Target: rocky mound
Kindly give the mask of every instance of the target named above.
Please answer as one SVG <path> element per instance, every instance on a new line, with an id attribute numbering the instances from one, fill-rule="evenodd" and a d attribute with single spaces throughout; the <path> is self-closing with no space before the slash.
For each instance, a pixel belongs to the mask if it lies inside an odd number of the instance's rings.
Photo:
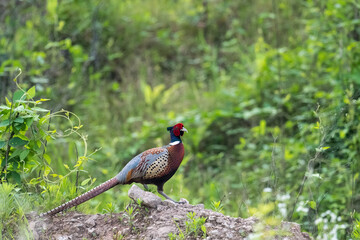
<path id="1" fill-rule="evenodd" d="M 129 191 L 129 196 L 136 201 L 128 207 L 125 212 L 110 214 L 106 214 L 86 215 L 75 212 L 71 212 L 50 217 L 29 216 L 29 227 L 35 239 L 50 239 L 63 240 L 86 239 L 173 239 L 285 239 L 290 240 L 311 239 L 306 233 L 302 233 L 298 224 L 287 222 L 282 222 L 280 226 L 273 228 L 263 225 L 258 219 L 251 217 L 246 219 L 229 217 L 217 212 L 205 209 L 203 205 L 190 205 L 184 198 L 185 204 L 175 204 L 167 200 L 163 201 L 156 195 L 150 192 L 145 192 L 134 184 Z M 261 228 L 257 227 L 262 224 Z"/>

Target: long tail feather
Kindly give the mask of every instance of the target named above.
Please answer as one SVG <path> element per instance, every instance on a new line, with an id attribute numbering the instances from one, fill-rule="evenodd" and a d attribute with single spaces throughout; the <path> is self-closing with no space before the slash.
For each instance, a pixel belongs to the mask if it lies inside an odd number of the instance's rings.
<path id="1" fill-rule="evenodd" d="M 89 200 L 89 199 L 93 198 L 98 195 L 119 184 L 121 183 L 115 178 L 113 178 L 109 180 L 96 187 L 89 191 L 65 203 L 47 212 L 40 215 L 40 217 L 47 215 L 53 215 L 60 212 L 70 208 L 78 205 Z"/>

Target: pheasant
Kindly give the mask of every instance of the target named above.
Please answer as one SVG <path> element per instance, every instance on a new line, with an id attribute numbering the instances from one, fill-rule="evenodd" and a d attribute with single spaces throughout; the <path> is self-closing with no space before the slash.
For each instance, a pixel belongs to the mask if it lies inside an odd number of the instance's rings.
<path id="1" fill-rule="evenodd" d="M 163 192 L 163 185 L 174 175 L 182 161 L 184 156 L 184 147 L 182 143 L 181 136 L 183 136 L 184 132 L 188 132 L 182 123 L 178 123 L 172 127 L 168 127 L 167 130 L 170 131 L 170 143 L 166 146 L 149 149 L 139 154 L 132 159 L 127 164 L 116 176 L 87 192 L 53 209 L 45 213 L 43 213 L 39 216 L 52 215 L 78 205 L 93 198 L 98 195 L 119 184 L 124 184 L 139 183 L 143 184 L 146 189 L 148 189 L 147 184 L 153 184 L 157 186 L 158 193 L 170 200 L 176 203 L 183 203 L 181 202 L 177 202 L 172 199 Z"/>

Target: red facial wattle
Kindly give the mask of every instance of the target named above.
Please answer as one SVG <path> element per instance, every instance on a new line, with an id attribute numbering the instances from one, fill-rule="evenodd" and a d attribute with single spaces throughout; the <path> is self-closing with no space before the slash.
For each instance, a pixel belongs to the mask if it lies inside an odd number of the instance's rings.
<path id="1" fill-rule="evenodd" d="M 173 128 L 173 131 L 174 135 L 178 137 L 179 136 L 183 136 L 184 132 L 182 131 L 181 131 L 184 127 L 185 126 L 181 123 L 176 124 Z"/>

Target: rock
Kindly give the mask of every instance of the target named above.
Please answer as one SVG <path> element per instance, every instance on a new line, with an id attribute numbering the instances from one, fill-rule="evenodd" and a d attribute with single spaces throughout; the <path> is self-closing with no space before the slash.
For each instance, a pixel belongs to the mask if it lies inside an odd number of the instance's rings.
<path id="1" fill-rule="evenodd" d="M 306 233 L 302 233 L 301 230 L 300 225 L 296 223 L 290 222 L 285 222 L 285 221 L 281 223 L 282 230 L 283 229 L 290 232 L 295 233 L 302 236 L 304 238 L 302 239 L 306 239 L 310 240 L 311 239 L 309 235 Z"/>
<path id="2" fill-rule="evenodd" d="M 62 236 L 58 236 L 54 239 L 59 240 L 69 240 L 73 239 L 69 236 L 64 236 L 60 235 Z"/>
<path id="3" fill-rule="evenodd" d="M 283 222 L 277 226 L 267 226 L 265 222 L 253 217 L 245 219 L 226 216 L 221 213 L 212 211 L 208 209 L 204 209 L 203 205 L 177 204 L 167 200 L 163 201 L 156 195 L 150 192 L 145 192 L 134 184 L 128 193 L 133 200 L 141 199 L 144 207 L 133 204 L 133 213 L 113 213 L 111 217 L 105 214 L 87 215 L 70 211 L 67 214 L 51 216 L 44 218 L 40 218 L 36 216 L 28 216 L 29 230 L 33 235 L 29 238 L 40 239 L 59 239 L 63 240 L 82 239 L 121 239 L 125 240 L 140 239 L 169 239 L 169 233 L 176 239 L 180 239 L 179 232 L 186 233 L 186 226 L 194 220 L 189 220 L 188 213 L 195 212 L 195 218 L 205 217 L 207 219 L 203 226 L 206 227 L 206 239 L 212 240 L 219 239 L 250 239 L 251 237 L 264 236 L 266 230 L 270 229 L 275 231 L 279 230 L 279 235 L 275 235 L 273 239 L 294 240 L 310 240 L 311 238 L 306 233 L 302 233 L 299 224 L 288 222 Z M 186 239 L 201 239 L 203 235 L 200 229 L 196 238 L 192 232 Z M 16 236 L 15 239 L 28 239 L 30 236 Z M 263 225 L 263 228 L 256 227 L 259 223 Z M 282 233 L 287 232 L 286 236 Z"/>
<path id="4" fill-rule="evenodd" d="M 205 209 L 204 204 L 197 204 L 196 207 L 198 207 L 202 209 L 204 209 L 204 207 Z"/>
<path id="5" fill-rule="evenodd" d="M 213 230 L 209 232 L 209 234 L 214 236 L 217 237 L 215 236 L 220 236 L 220 234 L 219 230 Z"/>
<path id="6" fill-rule="evenodd" d="M 89 218 L 89 219 L 85 221 L 85 224 L 89 227 L 94 227 L 96 224 L 95 219 L 96 221 L 97 215 L 93 215 L 93 216 Z"/>
<path id="7" fill-rule="evenodd" d="M 187 204 L 189 204 L 189 201 L 187 199 L 181 198 L 179 202 Z"/>
<path id="8" fill-rule="evenodd" d="M 216 217 L 212 215 L 211 214 L 208 218 L 209 221 L 215 221 L 216 219 Z"/>
<path id="9" fill-rule="evenodd" d="M 164 205 L 158 205 L 157 208 L 157 210 L 161 212 L 162 211 L 168 207 Z"/>
<path id="10" fill-rule="evenodd" d="M 161 227 L 156 230 L 156 231 L 158 235 L 158 237 L 167 237 L 169 233 L 174 232 L 175 230 L 175 228 L 171 226 L 163 226 L 165 227 Z"/>
<path id="11" fill-rule="evenodd" d="M 176 204 L 176 203 L 170 200 L 167 199 L 163 201 L 162 204 L 166 206 L 175 206 Z"/>
<path id="12" fill-rule="evenodd" d="M 216 220 L 217 223 L 220 224 L 224 224 L 225 223 L 223 218 L 218 217 Z"/>
<path id="13" fill-rule="evenodd" d="M 227 238 L 232 239 L 233 239 L 233 234 L 231 232 L 227 232 L 226 235 Z"/>
<path id="14" fill-rule="evenodd" d="M 143 205 L 147 207 L 154 208 L 158 207 L 156 206 L 158 205 L 162 203 L 162 202 L 161 198 L 154 194 L 150 192 L 147 192 L 143 190 L 137 186 L 133 184 L 128 193 L 128 196 L 135 201 L 136 201 L 139 199 L 141 200 Z"/>

